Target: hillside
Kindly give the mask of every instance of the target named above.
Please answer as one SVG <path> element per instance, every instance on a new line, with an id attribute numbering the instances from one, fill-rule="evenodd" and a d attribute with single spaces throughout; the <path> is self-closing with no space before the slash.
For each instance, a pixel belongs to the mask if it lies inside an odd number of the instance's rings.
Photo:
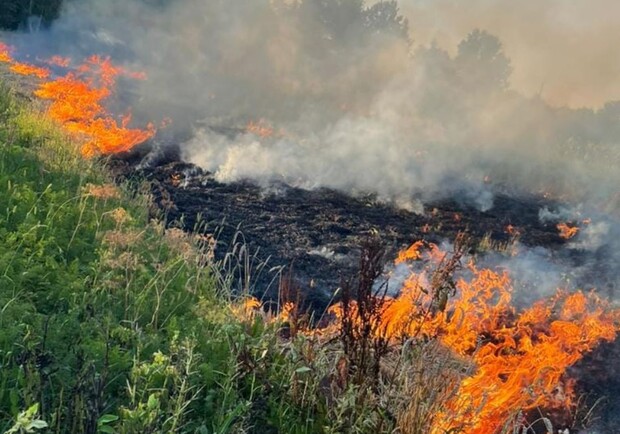
<path id="1" fill-rule="evenodd" d="M 340 304 L 318 318 L 317 328 L 309 328 L 309 318 L 290 301 L 295 288 L 280 285 L 280 307 L 266 314 L 258 301 L 238 293 L 233 301 L 221 263 L 214 263 L 212 239 L 164 226 L 157 217 L 146 188 L 128 189 L 111 183 L 101 160 L 84 160 L 72 142 L 4 84 L 0 94 L 0 179 L 2 216 L 0 220 L 0 307 L 0 430 L 8 432 L 100 433 L 241 432 L 305 433 L 438 432 L 449 427 L 466 432 L 483 432 L 489 423 L 509 429 L 523 425 L 524 417 L 536 419 L 526 432 L 538 432 L 553 421 L 568 425 L 572 409 L 549 400 L 566 368 L 599 342 L 615 337 L 614 315 L 600 300 L 580 293 L 556 296 L 545 315 L 535 307 L 506 322 L 505 312 L 514 312 L 509 305 L 489 303 L 497 290 L 502 303 L 510 303 L 511 285 L 507 275 L 474 267 L 472 280 L 453 280 L 467 249 L 467 240 L 460 235 L 452 251 L 438 257 L 436 246 L 419 243 L 400 255 L 399 262 L 424 260 L 431 285 L 420 293 L 415 273 L 405 283 L 401 296 L 391 301 L 372 288 L 383 269 L 384 254 L 378 240 L 368 239 L 361 252 L 359 277 L 343 284 Z M 508 358 L 480 358 L 487 346 L 510 345 L 507 335 L 531 343 Z M 510 378 L 520 378 L 532 374 L 530 398 Z M 495 315 L 503 326 L 495 329 L 485 327 L 486 315 Z M 469 338 L 484 334 L 489 337 L 479 351 Z M 507 374 L 488 376 L 485 372 L 501 362 Z M 480 394 L 479 381 L 498 389 Z M 524 325 L 532 322 L 532 335 L 526 339 Z M 464 312 L 462 319 L 453 322 L 451 312 Z M 534 416 L 542 406 L 549 418 Z M 510 396 L 510 406 L 495 406 Z M 572 333 L 561 331 L 569 321 Z M 532 362 L 540 371 L 528 371 Z M 468 390 L 467 379 L 476 389 Z"/>
<path id="2" fill-rule="evenodd" d="M 513 86 L 512 47 L 484 29 L 470 28 L 456 44 L 418 44 L 415 26 L 398 1 L 330 0 L 141 0 L 53 2 L 0 2 L 0 28 L 20 30 L 0 33 L 0 433 L 122 433 L 519 434 L 615 432 L 620 429 L 620 376 L 613 362 L 620 356 L 620 311 L 618 293 L 620 254 L 620 128 L 620 103 L 611 99 L 598 107 L 555 106 L 545 99 L 542 85 L 537 96 Z"/>

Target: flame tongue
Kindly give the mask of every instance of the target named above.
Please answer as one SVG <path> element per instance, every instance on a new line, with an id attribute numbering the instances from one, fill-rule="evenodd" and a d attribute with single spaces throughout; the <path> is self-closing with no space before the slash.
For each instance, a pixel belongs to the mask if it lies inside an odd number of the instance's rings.
<path id="1" fill-rule="evenodd" d="M 386 300 L 376 329 L 382 336 L 395 342 L 404 337 L 426 336 L 437 339 L 457 356 L 472 365 L 473 373 L 463 378 L 454 397 L 450 399 L 431 432 L 437 433 L 460 432 L 480 434 L 498 431 L 518 412 L 539 408 L 571 410 L 576 404 L 573 399 L 572 383 L 565 384 L 563 376 L 568 368 L 603 341 L 613 341 L 617 330 L 618 312 L 608 309 L 608 305 L 594 294 L 559 292 L 549 300 L 543 300 L 519 313 L 511 304 L 513 287 L 508 273 L 478 268 L 471 262 L 467 268 L 471 278 L 456 281 L 456 296 L 437 309 L 436 291 L 431 284 L 433 277 L 426 272 L 410 274 L 398 297 Z M 438 266 L 447 256 L 432 244 L 429 251 L 422 253 L 423 243 L 416 243 L 398 256 L 397 263 L 424 259 Z M 342 314 L 341 306 L 333 306 L 332 311 L 337 316 Z"/>
<path id="2" fill-rule="evenodd" d="M 52 101 L 47 113 L 52 119 L 58 122 L 71 134 L 82 141 L 82 154 L 88 158 L 100 154 L 104 155 L 127 151 L 153 137 L 156 132 L 155 126 L 149 123 L 145 129 L 130 129 L 131 115 L 126 113 L 118 120 L 107 111 L 103 104 L 111 95 L 118 76 L 123 75 L 135 79 L 145 79 L 144 74 L 129 72 L 112 64 L 110 59 L 97 56 L 92 56 L 74 72 L 69 72 L 65 76 L 49 81 L 43 81 L 35 92 L 35 96 Z M 11 71 L 18 74 L 35 76 L 41 79 L 47 79 L 52 72 L 48 69 L 15 61 L 11 55 L 9 47 L 0 42 L 0 62 L 9 63 Z M 70 65 L 70 59 L 55 56 L 45 62 L 51 65 L 66 68 Z"/>
<path id="3" fill-rule="evenodd" d="M 576 236 L 580 230 L 579 227 L 575 226 L 569 226 L 568 224 L 564 223 L 560 223 L 556 225 L 559 232 L 560 237 L 567 240 L 572 238 Z"/>

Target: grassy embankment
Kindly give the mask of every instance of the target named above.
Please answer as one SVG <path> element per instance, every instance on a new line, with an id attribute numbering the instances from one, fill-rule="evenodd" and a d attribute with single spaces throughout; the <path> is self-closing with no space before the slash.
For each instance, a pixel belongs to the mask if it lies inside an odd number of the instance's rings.
<path id="1" fill-rule="evenodd" d="M 298 367 L 294 356 L 277 345 L 275 327 L 267 327 L 260 318 L 244 321 L 237 318 L 223 282 L 212 270 L 207 239 L 168 229 L 148 217 L 148 196 L 110 185 L 104 171 L 97 163 L 82 160 L 74 146 L 35 110 L 21 102 L 3 85 L 0 89 L 0 431 L 27 432 L 28 427 L 36 431 L 88 433 L 101 432 L 145 433 L 178 431 L 220 433 L 261 428 L 261 432 L 316 432 L 315 408 L 299 406 L 287 399 L 289 381 Z"/>
<path id="2" fill-rule="evenodd" d="M 160 433 L 183 432 L 216 433 L 369 433 L 388 432 L 425 433 L 458 382 L 452 375 L 461 368 L 434 343 L 390 348 L 384 340 L 372 338 L 379 305 L 372 297 L 372 281 L 379 266 L 372 257 L 362 265 L 359 281 L 342 294 L 366 294 L 367 322 L 360 324 L 344 321 L 327 336 L 298 332 L 308 318 L 292 309 L 287 316 L 271 317 L 232 298 L 227 277 L 221 275 L 210 250 L 212 239 L 165 227 L 156 219 L 149 218 L 149 191 L 112 185 L 101 162 L 82 159 L 75 145 L 41 114 L 35 103 L 26 103 L 0 82 L 0 432 L 81 433 Z"/>

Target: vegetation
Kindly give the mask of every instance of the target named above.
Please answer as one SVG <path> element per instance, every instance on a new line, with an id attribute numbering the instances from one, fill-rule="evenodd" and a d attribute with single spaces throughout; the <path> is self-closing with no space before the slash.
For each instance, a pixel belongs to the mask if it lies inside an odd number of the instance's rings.
<path id="1" fill-rule="evenodd" d="M 63 0 L 0 0 L 0 29 L 14 30 L 27 25 L 29 17 L 39 17 L 44 24 L 48 24 L 58 17 Z"/>
<path id="2" fill-rule="evenodd" d="M 403 432 L 425 432 L 442 401 L 459 382 L 445 381 L 445 373 L 462 367 L 444 354 L 435 342 L 391 348 L 368 332 L 368 324 L 343 323 L 329 339 L 297 332 L 308 319 L 294 308 L 278 318 L 231 299 L 226 287 L 226 276 L 220 276 L 213 261 L 210 239 L 163 227 L 157 220 L 149 220 L 149 196 L 112 185 L 98 163 L 84 161 L 64 136 L 4 88 L 0 88 L 0 358 L 0 432 L 101 433 L 237 432 L 350 433 L 390 432 L 400 425 Z M 359 278 L 345 285 L 347 303 L 366 303 L 371 321 L 374 314 L 372 284 L 380 265 L 381 250 L 371 246 L 362 260 Z"/>

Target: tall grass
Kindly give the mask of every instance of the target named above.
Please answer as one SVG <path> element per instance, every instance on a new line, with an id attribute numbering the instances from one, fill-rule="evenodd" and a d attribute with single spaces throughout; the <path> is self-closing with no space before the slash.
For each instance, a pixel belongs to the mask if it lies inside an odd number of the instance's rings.
<path id="1" fill-rule="evenodd" d="M 213 264 L 213 238 L 166 227 L 149 217 L 149 195 L 113 185 L 99 162 L 82 160 L 75 145 L 31 107 L 19 102 L 5 86 L 0 89 L 0 432 L 97 433 L 425 433 L 457 387 L 466 369 L 437 343 L 412 339 L 395 344 L 376 338 L 373 329 L 379 306 L 373 284 L 381 269 L 381 250 L 370 246 L 362 258 L 359 276 L 343 287 L 343 307 L 353 302 L 365 307 L 361 324 L 342 320 L 330 336 L 304 331 L 312 321 L 305 312 L 292 311 L 287 319 L 239 307 L 228 287 L 232 285 L 252 290 L 252 277 L 238 272 L 237 268 L 263 270 L 243 245 L 238 245 L 222 264 Z M 283 279 L 282 305 L 299 294 L 292 280 Z"/>

